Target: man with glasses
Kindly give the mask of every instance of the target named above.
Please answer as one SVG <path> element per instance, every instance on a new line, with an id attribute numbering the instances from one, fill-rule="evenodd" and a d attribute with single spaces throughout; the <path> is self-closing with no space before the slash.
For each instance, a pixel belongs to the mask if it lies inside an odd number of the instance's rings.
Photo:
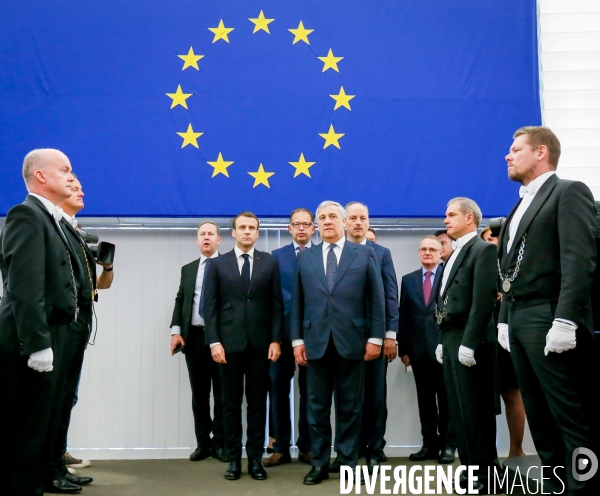
<path id="1" fill-rule="evenodd" d="M 456 444 L 448 435 L 448 403 L 444 384 L 443 367 L 436 360 L 435 352 L 439 339 L 439 329 L 434 318 L 436 297 L 443 274 L 443 267 L 439 264 L 441 253 L 441 243 L 435 235 L 427 235 L 421 240 L 418 252 L 422 266 L 417 270 L 402 277 L 401 285 L 398 334 L 399 352 L 402 362 L 406 367 L 412 366 L 415 379 L 423 445 L 419 451 L 410 455 L 410 461 L 419 461 L 434 459 L 442 463 L 454 463 Z"/>
<path id="2" fill-rule="evenodd" d="M 291 462 L 290 447 L 292 418 L 289 398 L 291 381 L 294 375 L 295 361 L 292 345 L 289 337 L 293 274 L 297 256 L 300 252 L 312 247 L 311 236 L 315 232 L 314 217 L 311 211 L 305 208 L 298 208 L 291 213 L 288 229 L 292 236 L 292 243 L 273 251 L 272 256 L 278 261 L 283 295 L 285 322 L 285 327 L 281 345 L 281 356 L 279 360 L 271 364 L 270 374 L 271 378 L 270 402 L 270 411 L 273 421 L 273 430 L 275 441 L 273 445 L 274 454 L 264 461 L 264 466 L 271 467 Z M 297 442 L 299 453 L 298 460 L 310 464 L 310 444 L 306 414 L 306 366 L 299 366 L 298 375 L 298 381 L 300 397 L 299 420 L 299 434 Z"/>

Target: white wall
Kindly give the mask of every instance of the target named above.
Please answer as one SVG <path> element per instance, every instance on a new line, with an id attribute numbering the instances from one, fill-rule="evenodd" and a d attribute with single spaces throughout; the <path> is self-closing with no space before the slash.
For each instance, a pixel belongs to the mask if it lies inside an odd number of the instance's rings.
<path id="1" fill-rule="evenodd" d="M 554 130 L 561 142 L 562 152 L 558 173 L 561 178 L 583 181 L 591 188 L 596 200 L 600 200 L 600 0 L 539 0 L 538 24 L 540 59 L 540 76 L 543 122 Z"/>

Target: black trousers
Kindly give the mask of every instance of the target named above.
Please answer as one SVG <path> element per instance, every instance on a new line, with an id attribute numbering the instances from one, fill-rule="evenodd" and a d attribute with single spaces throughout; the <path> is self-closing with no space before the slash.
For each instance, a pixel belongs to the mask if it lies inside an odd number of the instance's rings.
<path id="1" fill-rule="evenodd" d="M 205 344 L 204 326 L 189 326 L 185 347 L 185 357 L 192 393 L 192 408 L 194 419 L 195 434 L 198 447 L 212 447 L 216 449 L 223 447 L 224 438 L 223 417 L 223 404 L 219 366 L 212 358 L 209 346 Z M 210 409 L 211 387 L 213 394 L 214 407 L 212 418 Z M 210 435 L 212 431 L 212 442 Z"/>
<path id="2" fill-rule="evenodd" d="M 508 321 L 511 353 L 533 440 L 543 465 L 567 467 L 558 470 L 559 476 L 567 486 L 569 495 L 585 495 L 598 494 L 595 490 L 596 480 L 579 482 L 575 479 L 572 469 L 573 452 L 580 447 L 594 450 L 598 454 L 593 440 L 591 410 L 598 400 L 598 387 L 590 388 L 587 368 L 593 361 L 593 339 L 590 333 L 584 329 L 577 329 L 577 347 L 573 350 L 545 355 L 546 336 L 554 321 L 555 302 L 538 300 L 534 304 L 526 302 L 509 302 Z M 562 484 L 556 483 L 559 490 Z"/>
<path id="3" fill-rule="evenodd" d="M 456 449 L 456 443 L 449 434 L 449 410 L 445 384 L 443 366 L 425 354 L 417 360 L 410 359 L 415 380 L 423 444 L 433 450 Z"/>
<path id="4" fill-rule="evenodd" d="M 242 455 L 242 405 L 244 393 L 244 378 L 245 380 L 245 391 L 247 406 L 247 432 L 246 451 L 249 459 L 261 459 L 264 451 L 266 412 L 266 402 L 269 385 L 269 363 L 267 351 L 255 351 L 249 343 L 244 351 L 235 353 L 226 353 L 226 364 L 219 364 L 222 388 L 224 434 L 225 438 L 224 447 L 226 455 L 229 461 L 240 460 Z"/>
<path id="5" fill-rule="evenodd" d="M 337 351 L 331 338 L 323 358 L 308 361 L 307 378 L 307 398 L 308 402 L 307 415 L 310 430 L 312 466 L 326 466 L 330 463 L 332 434 L 331 425 L 331 413 L 332 395 L 335 395 L 335 420 L 338 455 L 343 465 L 356 466 L 358 460 L 361 419 L 364 399 L 364 387 L 365 361 L 344 359 Z"/>
<path id="6" fill-rule="evenodd" d="M 0 475 L 3 491 L 12 496 L 39 496 L 43 495 L 44 473 L 57 433 L 60 409 L 62 405 L 63 379 L 62 367 L 67 331 L 67 325 L 51 325 L 53 358 L 53 371 L 40 373 L 27 366 L 29 356 L 21 356 L 16 331 L 9 329 L 0 329 L 0 395 L 2 402 L 0 409 Z"/>
<path id="7" fill-rule="evenodd" d="M 275 452 L 278 453 L 288 454 L 291 443 L 291 434 L 292 418 L 289 398 L 291 387 L 291 381 L 294 375 L 295 361 L 293 350 L 290 342 L 283 342 L 281 345 L 281 355 L 277 361 L 270 364 L 270 377 L 271 381 L 270 392 L 270 416 L 273 428 L 271 432 L 276 441 L 273 446 Z"/>
<path id="8" fill-rule="evenodd" d="M 496 447 L 496 389 L 495 385 L 496 357 L 495 343 L 480 344 L 475 352 L 476 365 L 468 368 L 458 361 L 458 352 L 464 331 L 455 329 L 441 330 L 443 349 L 443 371 L 450 412 L 450 420 L 457 445 L 461 465 L 478 465 L 479 469 L 475 473 L 483 484 L 487 484 L 488 467 L 499 466 Z"/>
<path id="9" fill-rule="evenodd" d="M 298 437 L 296 443 L 297 449 L 302 453 L 309 453 L 311 448 L 309 426 L 307 416 L 307 366 L 298 365 L 298 380 L 299 402 L 298 425 Z"/>
<path id="10" fill-rule="evenodd" d="M 387 379 L 386 381 L 388 363 L 386 358 L 382 356 L 379 358 L 365 363 L 365 383 L 364 404 L 361 424 L 360 441 L 360 447 L 364 449 L 366 458 L 380 460 L 386 443 L 384 438 L 388 414 L 387 405 Z M 336 442 L 336 452 L 337 450 L 337 440 Z"/>
<path id="11" fill-rule="evenodd" d="M 68 328 L 63 363 L 63 382 L 64 386 L 62 404 L 59 417 L 57 434 L 45 475 L 46 482 L 50 482 L 55 479 L 64 476 L 68 471 L 64 463 L 63 457 L 74 403 L 81 373 L 85 351 L 89 337 L 89 327 L 87 323 L 91 321 L 91 308 L 81 309 L 77 321 L 72 323 Z"/>

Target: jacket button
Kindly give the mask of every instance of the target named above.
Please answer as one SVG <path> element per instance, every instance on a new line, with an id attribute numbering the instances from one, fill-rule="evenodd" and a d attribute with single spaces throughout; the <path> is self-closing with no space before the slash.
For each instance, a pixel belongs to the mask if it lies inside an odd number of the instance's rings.
<path id="1" fill-rule="evenodd" d="M 247 299 L 247 302 L 251 301 L 249 300 L 251 299 Z"/>

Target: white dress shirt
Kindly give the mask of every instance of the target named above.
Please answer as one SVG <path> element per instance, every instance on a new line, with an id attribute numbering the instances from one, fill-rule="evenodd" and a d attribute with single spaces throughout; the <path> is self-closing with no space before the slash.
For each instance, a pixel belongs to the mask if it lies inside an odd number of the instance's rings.
<path id="1" fill-rule="evenodd" d="M 244 258 L 241 256 L 245 254 L 237 245 L 234 248 L 239 269 L 241 276 L 242 269 L 244 262 Z M 249 255 L 250 273 L 250 279 L 252 276 L 253 266 L 254 252 L 255 248 L 254 246 L 246 253 Z"/>
<path id="2" fill-rule="evenodd" d="M 202 289 L 204 281 L 204 275 L 208 258 L 215 258 L 220 255 L 216 252 L 210 257 L 206 257 L 201 254 L 197 275 L 192 308 L 191 325 L 198 326 L 204 326 L 204 320 L 199 313 L 199 308 Z M 171 335 L 181 335 L 181 330 L 180 326 L 172 326 L 171 331 Z"/>
<path id="3" fill-rule="evenodd" d="M 78 223 L 77 218 L 76 220 L 75 216 L 71 216 L 65 212 L 63 210 L 62 215 L 62 217 L 75 229 L 77 229 Z"/>
<path id="4" fill-rule="evenodd" d="M 454 263 L 463 246 L 469 241 L 473 238 L 477 236 L 477 232 L 475 230 L 464 235 L 456 240 L 457 246 L 451 256 L 444 270 L 442 281 L 440 287 L 440 295 L 443 294 L 446 285 Z"/>
<path id="5" fill-rule="evenodd" d="M 343 237 L 334 243 L 333 251 L 336 256 L 337 260 L 337 264 L 339 267 L 339 264 L 343 248 L 347 239 Z M 325 274 L 327 270 L 327 258 L 330 248 L 331 243 L 322 240 L 322 251 Z M 367 342 L 381 346 L 383 345 L 383 339 L 379 338 L 369 338 Z M 299 345 L 304 345 L 304 339 L 297 339 L 292 341 L 292 346 L 295 347 Z M 395 331 L 393 336 L 395 339 Z M 386 335 L 387 338 L 387 332 Z"/>
<path id="6" fill-rule="evenodd" d="M 514 240 L 517 231 L 521 220 L 524 214 L 532 202 L 541 187 L 555 172 L 553 171 L 549 171 L 539 176 L 533 180 L 526 186 L 521 186 L 519 193 L 522 199 L 510 222 L 508 233 L 509 234 L 507 242 L 507 254 L 511 250 Z"/>

